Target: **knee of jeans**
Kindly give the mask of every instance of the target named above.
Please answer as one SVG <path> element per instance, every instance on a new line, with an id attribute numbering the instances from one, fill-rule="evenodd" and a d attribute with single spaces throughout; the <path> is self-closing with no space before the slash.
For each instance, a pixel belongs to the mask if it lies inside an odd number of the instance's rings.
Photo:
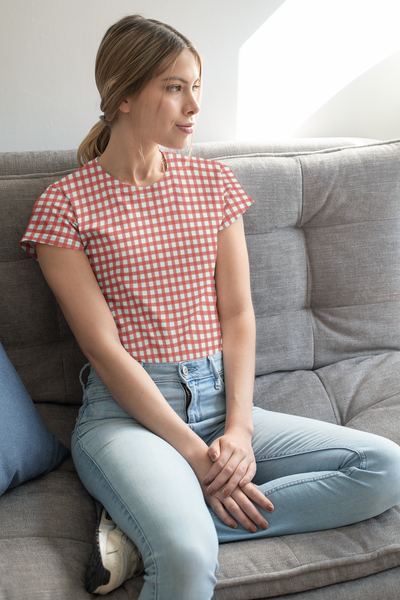
<path id="1" fill-rule="evenodd" d="M 374 457 L 375 467 L 374 471 L 380 475 L 380 479 L 374 487 L 382 502 L 386 504 L 386 509 L 400 502 L 400 446 L 388 439 L 381 437 L 377 442 L 373 453 Z M 371 465 L 367 464 L 367 469 Z"/>
<path id="2" fill-rule="evenodd" d="M 190 581 L 195 577 L 202 577 L 201 573 L 204 575 L 210 574 L 214 576 L 216 572 L 218 564 L 218 542 L 215 535 L 210 539 L 196 539 L 183 541 L 178 539 L 175 544 L 170 544 L 168 551 L 171 561 L 174 561 L 176 569 L 186 574 Z"/>
<path id="3" fill-rule="evenodd" d="M 169 536 L 168 540 L 163 540 L 163 557 L 157 561 L 157 578 L 160 584 L 166 578 L 172 578 L 178 588 L 176 598 L 211 598 L 216 582 L 216 572 L 218 568 L 218 541 L 217 536 L 213 531 L 213 535 L 206 537 L 201 535 L 192 539 L 186 539 L 181 536 Z M 163 574 L 163 568 L 163 564 L 166 572 Z"/>

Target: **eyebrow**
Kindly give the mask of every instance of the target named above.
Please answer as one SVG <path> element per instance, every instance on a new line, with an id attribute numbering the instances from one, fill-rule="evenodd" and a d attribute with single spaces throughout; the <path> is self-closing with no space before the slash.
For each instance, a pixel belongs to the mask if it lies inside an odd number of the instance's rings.
<path id="1" fill-rule="evenodd" d="M 174 76 L 169 77 L 165 78 L 161 81 L 165 81 L 176 80 L 180 81 L 183 83 L 188 84 L 189 82 L 183 78 L 178 77 Z M 197 78 L 194 83 L 197 83 L 200 79 L 201 78 Z"/>

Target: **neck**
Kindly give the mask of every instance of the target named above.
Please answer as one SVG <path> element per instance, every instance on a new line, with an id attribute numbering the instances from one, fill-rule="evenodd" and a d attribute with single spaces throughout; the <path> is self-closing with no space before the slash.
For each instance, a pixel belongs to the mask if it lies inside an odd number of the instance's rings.
<path id="1" fill-rule="evenodd" d="M 116 179 L 129 185 L 140 187 L 146 187 L 158 181 L 164 176 L 165 172 L 164 158 L 157 144 L 152 144 L 148 146 L 139 146 L 129 137 L 118 135 L 116 131 L 113 129 L 106 149 L 103 154 L 99 157 L 98 162 L 107 173 Z"/>

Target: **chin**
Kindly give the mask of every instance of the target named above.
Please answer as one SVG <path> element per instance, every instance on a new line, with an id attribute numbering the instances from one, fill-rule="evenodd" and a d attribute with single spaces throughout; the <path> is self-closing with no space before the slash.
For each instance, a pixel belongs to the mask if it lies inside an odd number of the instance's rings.
<path id="1" fill-rule="evenodd" d="M 160 145 L 165 148 L 167 148 L 173 150 L 182 150 L 188 146 L 190 142 L 190 136 L 187 136 L 186 139 L 178 141 L 175 140 L 174 142 L 170 141 L 169 143 L 165 144 L 161 143 Z"/>

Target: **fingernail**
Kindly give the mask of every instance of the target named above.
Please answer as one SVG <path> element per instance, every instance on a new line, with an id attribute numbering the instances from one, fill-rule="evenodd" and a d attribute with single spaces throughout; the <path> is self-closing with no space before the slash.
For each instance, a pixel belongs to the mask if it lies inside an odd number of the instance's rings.
<path id="1" fill-rule="evenodd" d="M 255 526 L 251 526 L 250 528 L 249 526 L 249 532 L 251 533 L 255 533 L 257 532 L 257 528 Z"/>
<path id="2" fill-rule="evenodd" d="M 209 488 L 208 491 L 209 494 L 211 495 L 215 493 L 215 489 L 211 488 Z"/>
<path id="3" fill-rule="evenodd" d="M 263 522 L 261 525 L 261 527 L 263 530 L 267 530 L 268 528 L 268 524 L 267 522 Z"/>
<path id="4" fill-rule="evenodd" d="M 223 495 L 225 498 L 229 496 L 230 494 L 230 492 L 226 490 L 225 490 L 221 493 L 223 493 Z"/>
<path id="5" fill-rule="evenodd" d="M 230 527 L 234 529 L 237 529 L 238 526 L 237 523 L 233 523 L 235 524 L 231 524 Z"/>

